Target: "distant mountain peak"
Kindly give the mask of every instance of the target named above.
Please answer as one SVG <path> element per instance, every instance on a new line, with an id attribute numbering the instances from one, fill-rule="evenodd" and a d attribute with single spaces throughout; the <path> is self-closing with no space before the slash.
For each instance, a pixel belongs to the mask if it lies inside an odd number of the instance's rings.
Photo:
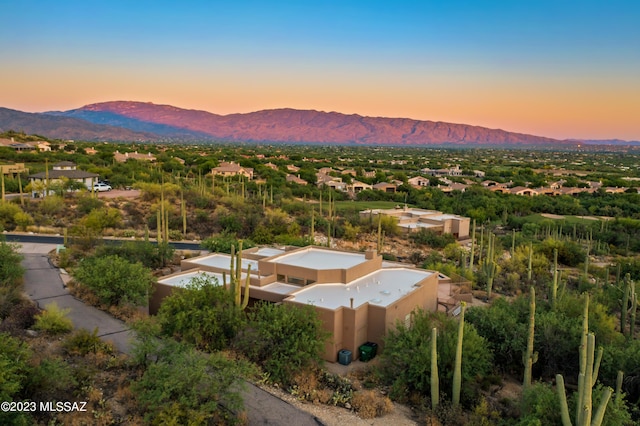
<path id="1" fill-rule="evenodd" d="M 79 119 L 88 124 L 96 124 L 123 131 L 135 132 L 137 141 L 142 135 L 150 140 L 182 139 L 196 141 L 240 141 L 341 144 L 422 146 L 451 144 L 456 145 L 575 145 L 570 141 L 560 141 L 555 139 L 469 125 L 404 118 L 372 117 L 336 112 L 282 108 L 264 110 L 248 113 L 221 115 L 199 110 L 184 109 L 170 105 L 155 104 L 151 102 L 127 101 L 118 100 L 90 104 L 74 110 L 39 114 L 43 118 L 54 116 Z M 115 140 L 108 128 L 103 128 L 105 134 L 93 134 L 90 139 L 105 140 Z M 60 134 L 73 135 L 72 122 L 68 122 L 68 127 L 64 131 L 51 129 L 51 138 Z"/>

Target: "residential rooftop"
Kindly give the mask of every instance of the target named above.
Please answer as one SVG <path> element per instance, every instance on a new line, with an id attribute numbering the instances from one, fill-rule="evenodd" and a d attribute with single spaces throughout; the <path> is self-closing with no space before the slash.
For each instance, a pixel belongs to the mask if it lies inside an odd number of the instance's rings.
<path id="1" fill-rule="evenodd" d="M 271 260 L 274 263 L 320 270 L 339 269 L 347 269 L 365 262 L 365 253 L 354 253 L 340 252 L 315 248 L 305 249 L 282 255 Z"/>

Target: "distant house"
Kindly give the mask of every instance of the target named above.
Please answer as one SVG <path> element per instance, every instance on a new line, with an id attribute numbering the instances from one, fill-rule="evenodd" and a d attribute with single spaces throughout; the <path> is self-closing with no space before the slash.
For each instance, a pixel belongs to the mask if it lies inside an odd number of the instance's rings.
<path id="1" fill-rule="evenodd" d="M 269 162 L 265 164 L 264 165 L 264 166 L 270 169 L 278 171 L 278 166 L 276 164 Z"/>
<path id="2" fill-rule="evenodd" d="M 387 193 L 395 193 L 397 189 L 397 185 L 392 183 L 385 182 L 381 182 L 374 185 L 373 184 L 373 189 L 381 191 Z"/>
<path id="3" fill-rule="evenodd" d="M 98 152 L 95 148 L 91 147 L 89 148 L 85 148 L 85 150 L 84 150 L 87 155 L 94 155 Z"/>
<path id="4" fill-rule="evenodd" d="M 76 165 L 68 161 L 63 161 L 53 165 L 51 170 L 34 174 L 28 176 L 32 189 L 32 197 L 39 197 L 44 195 L 46 188 L 51 185 L 60 184 L 66 179 L 82 183 L 87 189 L 91 189 L 96 182 L 99 175 L 81 170 L 77 170 Z"/>
<path id="5" fill-rule="evenodd" d="M 308 182 L 298 176 L 290 174 L 287 174 L 286 177 L 286 181 L 289 182 L 295 183 L 301 185 L 306 185 L 309 183 Z"/>
<path id="6" fill-rule="evenodd" d="M 343 175 L 350 175 L 353 177 L 357 176 L 357 172 L 353 169 L 344 169 L 346 170 L 342 170 L 341 173 Z"/>
<path id="7" fill-rule="evenodd" d="M 364 190 L 371 190 L 372 186 L 368 184 L 355 180 L 353 180 L 351 184 L 347 185 L 347 192 L 351 193 L 356 194 Z"/>
<path id="8" fill-rule="evenodd" d="M 243 176 L 249 179 L 253 179 L 254 172 L 254 168 L 245 168 L 234 162 L 223 162 L 217 167 L 212 169 L 211 172 L 214 176 L 232 177 L 233 176 Z"/>
<path id="9" fill-rule="evenodd" d="M 13 137 L 10 139 L 0 139 L 0 146 L 5 147 L 12 149 L 16 151 L 32 151 L 36 148 L 28 144 L 24 143 L 16 142 Z"/>
<path id="10" fill-rule="evenodd" d="M 531 196 L 535 196 L 539 195 L 539 191 L 535 189 L 519 186 L 508 189 L 510 193 L 516 195 Z"/>
<path id="11" fill-rule="evenodd" d="M 286 167 L 289 172 L 295 173 L 299 171 L 300 169 L 300 167 L 298 167 L 292 164 L 290 164 L 286 166 Z"/>
<path id="12" fill-rule="evenodd" d="M 417 176 L 412 178 L 408 179 L 408 184 L 415 188 L 421 188 L 428 187 L 430 184 L 430 180 L 422 176 Z"/>
<path id="13" fill-rule="evenodd" d="M 456 190 L 464 193 L 469 185 L 461 183 L 454 182 L 450 182 L 449 184 L 442 186 L 444 185 L 438 185 L 438 187 L 442 192 L 449 193 Z"/>
<path id="14" fill-rule="evenodd" d="M 4 175 L 10 175 L 14 176 L 18 174 L 26 173 L 29 169 L 26 169 L 24 163 L 15 163 L 13 164 L 0 164 L 0 172 Z"/>
<path id="15" fill-rule="evenodd" d="M 152 162 L 156 161 L 156 157 L 150 153 L 145 154 L 141 154 L 136 151 L 132 153 L 120 153 L 117 150 L 114 154 L 115 161 L 120 162 L 125 162 L 130 159 L 133 159 L 141 161 L 148 161 Z"/>
<path id="16" fill-rule="evenodd" d="M 410 232 L 414 232 L 424 228 L 440 234 L 444 233 L 453 235 L 459 239 L 464 239 L 469 237 L 469 230 L 470 218 L 451 214 L 447 214 L 437 211 L 427 210 L 415 208 L 409 208 L 405 206 L 404 208 L 388 209 L 380 209 L 364 210 L 359 213 L 361 218 L 366 218 L 370 216 L 382 215 L 396 218 L 399 227 L 403 228 Z"/>

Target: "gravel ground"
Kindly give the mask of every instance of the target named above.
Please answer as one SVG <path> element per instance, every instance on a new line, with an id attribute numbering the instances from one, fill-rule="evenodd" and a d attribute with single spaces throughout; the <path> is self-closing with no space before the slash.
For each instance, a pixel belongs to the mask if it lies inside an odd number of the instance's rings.
<path id="1" fill-rule="evenodd" d="M 324 425 L 329 426 L 364 426 L 368 425 L 379 426 L 411 426 L 419 424 L 413 419 L 413 413 L 411 409 L 403 405 L 394 403 L 394 411 L 382 417 L 374 419 L 363 419 L 359 417 L 352 411 L 345 408 L 339 407 L 315 404 L 299 400 L 281 389 L 265 386 L 259 386 L 263 389 L 301 410 L 305 411 L 321 420 Z"/>

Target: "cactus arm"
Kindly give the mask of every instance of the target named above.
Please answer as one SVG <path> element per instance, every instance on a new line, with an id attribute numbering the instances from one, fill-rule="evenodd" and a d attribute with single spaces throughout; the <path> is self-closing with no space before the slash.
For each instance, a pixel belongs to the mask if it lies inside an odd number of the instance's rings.
<path id="1" fill-rule="evenodd" d="M 567 402 L 565 389 L 563 376 L 557 373 L 556 378 L 557 387 L 556 387 L 558 394 L 560 402 L 560 406 L 561 416 L 563 426 L 572 426 L 569 414 L 568 406 Z"/>
<path id="2" fill-rule="evenodd" d="M 591 423 L 591 426 L 600 426 L 602 423 L 606 409 L 612 393 L 612 388 L 607 387 L 603 393 L 600 403 Z"/>
<path id="3" fill-rule="evenodd" d="M 243 299 L 241 306 L 241 309 L 245 309 L 248 305 L 249 297 L 250 275 L 251 269 L 251 265 L 249 265 L 247 270 L 247 274 L 245 283 Z"/>

